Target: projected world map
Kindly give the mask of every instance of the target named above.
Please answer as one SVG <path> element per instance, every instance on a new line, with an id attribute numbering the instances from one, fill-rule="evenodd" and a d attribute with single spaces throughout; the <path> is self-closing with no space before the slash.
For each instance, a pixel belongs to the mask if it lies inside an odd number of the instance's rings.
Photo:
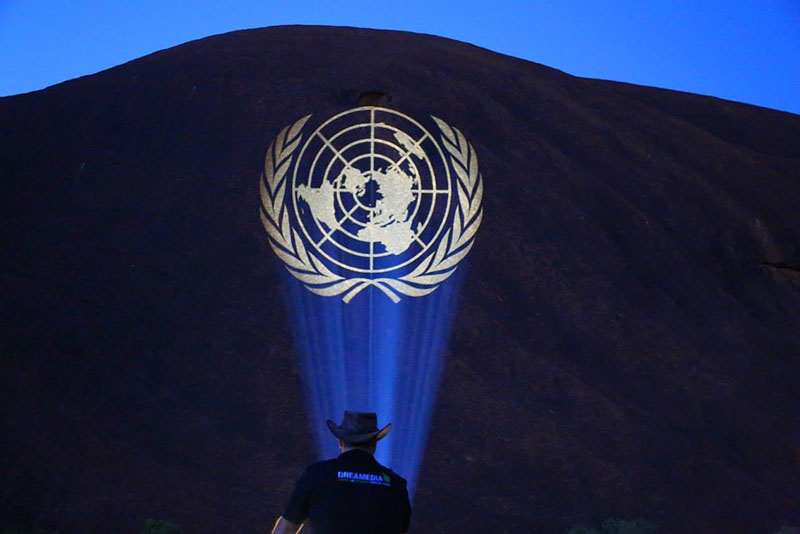
<path id="1" fill-rule="evenodd" d="M 313 248 L 338 267 L 361 273 L 386 273 L 413 263 L 426 253 L 445 230 L 452 211 L 453 184 L 443 152 L 427 129 L 402 114 L 380 108 L 366 108 L 343 113 L 324 123 L 311 134 L 300 151 L 293 179 L 293 198 L 298 226 Z"/>
<path id="2" fill-rule="evenodd" d="M 401 254 L 407 250 L 418 236 L 412 225 L 410 208 L 420 193 L 413 188 L 418 182 L 415 176 L 408 174 L 394 166 L 384 169 L 377 169 L 364 172 L 347 166 L 333 182 L 323 181 L 320 187 L 315 189 L 303 184 L 297 186 L 298 197 L 307 203 L 314 217 L 330 231 L 343 231 L 344 219 L 337 219 L 336 194 L 346 194 L 350 196 L 361 211 L 366 214 L 366 220 L 357 224 L 363 226 L 355 232 L 357 238 L 365 242 L 380 244 L 385 250 L 394 255 Z M 352 218 L 354 209 L 344 213 L 344 218 Z"/>
<path id="3" fill-rule="evenodd" d="M 363 107 L 343 112 L 325 121 L 305 136 L 302 129 L 311 116 L 307 116 L 286 127 L 268 150 L 261 188 L 262 222 L 270 237 L 270 244 L 292 274 L 311 291 L 326 296 L 341 295 L 346 303 L 368 286 L 376 287 L 396 303 L 401 295 L 422 296 L 434 290 L 455 271 L 458 264 L 469 251 L 481 221 L 482 180 L 478 171 L 476 154 L 461 132 L 432 116 L 439 138 L 421 123 L 398 111 L 377 107 Z"/>

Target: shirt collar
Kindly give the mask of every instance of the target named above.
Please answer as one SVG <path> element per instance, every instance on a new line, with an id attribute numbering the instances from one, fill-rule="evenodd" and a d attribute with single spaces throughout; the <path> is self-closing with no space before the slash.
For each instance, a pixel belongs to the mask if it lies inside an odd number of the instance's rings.
<path id="1" fill-rule="evenodd" d="M 339 456 L 340 458 L 345 457 L 355 457 L 362 456 L 370 459 L 374 459 L 373 455 L 366 451 L 359 449 L 350 449 L 350 450 L 343 452 Z"/>

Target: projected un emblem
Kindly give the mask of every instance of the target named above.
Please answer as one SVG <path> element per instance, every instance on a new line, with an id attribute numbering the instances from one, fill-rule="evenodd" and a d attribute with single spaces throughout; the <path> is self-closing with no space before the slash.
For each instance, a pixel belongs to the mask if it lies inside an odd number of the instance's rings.
<path id="1" fill-rule="evenodd" d="M 482 216 L 482 182 L 475 151 L 459 130 L 432 116 L 434 132 L 403 113 L 380 107 L 361 107 L 333 116 L 304 137 L 303 132 L 310 115 L 285 128 L 268 148 L 261 183 L 261 219 L 269 237 L 269 243 L 291 273 L 311 291 L 322 296 L 339 296 L 347 303 L 366 287 L 375 286 L 396 303 L 402 295 L 416 297 L 431 293 L 454 272 L 471 247 Z"/>

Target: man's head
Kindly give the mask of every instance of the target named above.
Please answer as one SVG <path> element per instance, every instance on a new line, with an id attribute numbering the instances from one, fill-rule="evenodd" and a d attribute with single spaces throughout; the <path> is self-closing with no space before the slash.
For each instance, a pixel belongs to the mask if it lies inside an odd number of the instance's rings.
<path id="1" fill-rule="evenodd" d="M 377 442 L 387 434 L 391 428 L 391 423 L 381 429 L 377 428 L 377 415 L 373 412 L 356 412 L 348 410 L 344 412 L 342 423 L 338 425 L 331 420 L 326 421 L 328 428 L 339 440 L 339 444 L 342 451 L 353 449 L 360 449 L 374 454 Z"/>

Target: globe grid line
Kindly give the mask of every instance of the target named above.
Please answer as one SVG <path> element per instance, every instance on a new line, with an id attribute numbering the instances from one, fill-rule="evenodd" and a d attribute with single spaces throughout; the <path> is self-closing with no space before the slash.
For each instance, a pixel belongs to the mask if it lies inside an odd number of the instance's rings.
<path id="1" fill-rule="evenodd" d="M 342 155 L 340 151 L 335 148 L 332 144 L 329 139 L 320 132 L 316 132 L 315 135 L 321 139 L 326 147 L 330 149 L 334 154 L 337 157 L 343 162 L 346 168 L 352 168 L 349 161 Z"/>
<path id="2" fill-rule="evenodd" d="M 396 278 L 384 276 L 374 278 L 375 240 L 369 241 L 370 270 L 366 272 L 345 264 L 342 268 L 358 274 L 348 277 L 334 273 L 317 254 L 322 254 L 322 249 L 309 250 L 291 220 L 299 214 L 290 215 L 286 199 L 293 191 L 300 160 L 311 139 L 318 135 L 323 144 L 317 155 L 328 148 L 348 167 L 358 172 L 321 132 L 322 127 L 347 114 L 367 111 L 363 108 L 345 111 L 325 121 L 308 139 L 297 157 L 295 153 L 300 149 L 303 127 L 312 116 L 308 114 L 282 130 L 268 148 L 259 185 L 261 204 L 259 215 L 268 237 L 268 243 L 290 273 L 310 291 L 321 296 L 340 296 L 346 304 L 364 289 L 373 286 L 381 291 L 394 303 L 400 302 L 401 296 L 420 297 L 431 293 L 457 270 L 458 265 L 471 249 L 483 215 L 482 203 L 483 185 L 475 151 L 460 131 L 435 116 L 431 117 L 440 130 L 444 153 L 430 133 L 415 120 L 397 111 L 376 107 L 366 107 L 370 113 L 370 174 L 375 172 L 375 143 L 383 141 L 375 138 L 376 111 L 396 115 L 412 123 L 424 133 L 408 150 L 394 146 L 403 161 L 414 153 L 414 149 L 422 151 L 429 168 L 432 184 L 438 183 L 427 153 L 421 146 L 428 136 L 443 160 L 448 184 L 453 184 L 455 191 L 421 187 L 412 190 L 418 200 L 423 194 L 438 195 L 448 193 L 456 196 L 455 209 L 451 216 L 449 195 L 442 221 L 427 245 L 414 235 L 421 249 L 412 259 L 379 272 L 398 270 L 412 262 L 417 262 L 410 272 Z M 318 247 L 304 229 L 310 244 Z M 335 231 L 335 227 L 323 240 L 328 240 Z M 429 208 L 429 221 L 436 203 Z M 444 225 L 448 220 L 451 226 L 444 231 Z M 450 175 L 451 167 L 455 174 L 454 181 Z M 359 202 L 355 201 L 353 210 L 359 207 Z M 405 147 L 407 143 L 395 137 Z M 294 174 L 289 172 L 294 165 Z M 368 278 L 357 273 L 368 274 Z"/>
<path id="3" fill-rule="evenodd" d="M 329 240 L 332 235 L 337 231 L 341 231 L 339 227 L 332 227 L 327 231 L 319 241 L 315 243 L 315 247 L 320 247 L 325 241 Z M 359 207 L 358 205 L 354 205 L 349 211 L 345 212 L 343 219 L 345 219 L 354 213 Z"/>
<path id="4" fill-rule="evenodd" d="M 375 171 L 374 162 L 375 164 L 375 109 L 370 109 L 370 156 L 369 154 L 370 162 L 370 175 L 373 176 Z M 374 257 L 375 241 L 370 241 L 369 246 L 369 270 L 371 273 L 374 269 L 374 262 L 375 256 Z M 370 327 L 370 334 L 372 330 Z"/>
<path id="5" fill-rule="evenodd" d="M 370 109 L 370 172 L 374 174 L 375 168 L 374 169 L 375 146 L 375 109 Z"/>

